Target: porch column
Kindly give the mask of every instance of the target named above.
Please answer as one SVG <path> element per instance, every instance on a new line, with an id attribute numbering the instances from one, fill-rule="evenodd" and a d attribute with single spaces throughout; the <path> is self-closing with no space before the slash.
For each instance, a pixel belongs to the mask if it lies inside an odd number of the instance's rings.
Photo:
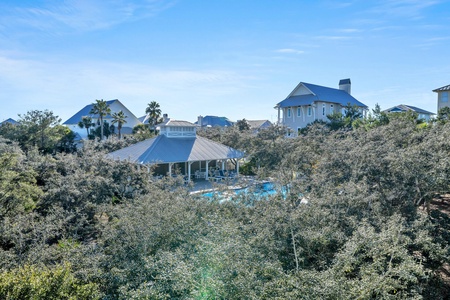
<path id="1" fill-rule="evenodd" d="M 206 171 L 205 180 L 208 180 L 209 176 L 209 172 L 208 167 L 209 169 L 209 162 L 211 161 L 206 161 Z"/>
<path id="2" fill-rule="evenodd" d="M 280 106 L 278 106 L 278 114 L 277 123 L 279 126 L 280 122 Z"/>
<path id="3" fill-rule="evenodd" d="M 169 163 L 169 176 L 173 175 L 172 174 L 172 169 L 173 163 Z"/>
<path id="4" fill-rule="evenodd" d="M 237 160 L 236 169 L 236 176 L 239 176 L 239 160 Z"/>
<path id="5" fill-rule="evenodd" d="M 223 172 L 225 168 L 225 160 L 222 160 L 222 167 L 221 168 Z"/>
<path id="6" fill-rule="evenodd" d="M 187 162 L 188 164 L 188 180 L 190 183 L 191 179 L 191 164 L 194 162 Z"/>

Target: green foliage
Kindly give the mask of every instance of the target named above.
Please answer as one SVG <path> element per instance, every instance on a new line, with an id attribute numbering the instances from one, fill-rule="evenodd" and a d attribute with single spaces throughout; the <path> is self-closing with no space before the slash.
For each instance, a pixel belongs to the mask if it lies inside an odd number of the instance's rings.
<path id="1" fill-rule="evenodd" d="M 430 204 L 437 195 L 450 194 L 450 139 L 450 123 L 438 123 L 422 128 L 409 116 L 392 117 L 386 122 L 374 111 L 374 119 L 369 123 L 334 131 L 324 124 L 313 124 L 297 138 L 284 138 L 285 128 L 274 126 L 256 134 L 233 127 L 224 129 L 212 128 L 201 130 L 199 134 L 246 152 L 247 171 L 256 174 L 250 181 L 271 177 L 279 193 L 258 201 L 251 192 L 225 201 L 189 193 L 189 189 L 172 178 L 154 179 L 147 167 L 109 159 L 106 153 L 136 142 L 132 137 L 87 142 L 76 153 L 43 153 L 35 148 L 23 153 L 17 143 L 0 139 L 0 262 L 2 291 L 27 299 L 28 295 L 45 295 L 50 290 L 60 298 L 102 297 L 106 299 L 416 299 L 448 299 L 450 288 L 439 273 L 449 262 L 450 217 L 443 211 L 437 210 Z M 246 186 L 248 177 L 232 184 Z M 39 280 L 41 288 L 29 286 Z M 15 277 L 15 288 L 10 284 Z"/>
<path id="2" fill-rule="evenodd" d="M 250 130 L 250 126 L 247 120 L 244 117 L 244 119 L 237 121 L 235 124 L 239 130 L 239 131 L 243 132 L 242 131 Z"/>
<path id="3" fill-rule="evenodd" d="M 26 265 L 22 267 L 8 271 L 0 272 L 0 298 L 5 299 L 87 299 L 100 299 L 100 295 L 97 285 L 92 283 L 83 283 L 79 280 L 75 278 L 71 272 L 71 266 L 67 264 L 51 268 L 41 267 Z"/>
<path id="4" fill-rule="evenodd" d="M 358 120 L 360 120 L 363 116 L 361 112 L 359 107 L 356 105 L 351 105 L 349 102 L 344 108 L 343 107 L 344 111 L 343 113 L 337 111 L 332 114 L 326 116 L 330 121 L 329 125 L 331 129 L 335 130 L 343 128 L 352 128 L 353 123 Z"/>
<path id="5" fill-rule="evenodd" d="M 443 108 L 439 109 L 436 119 L 437 122 L 441 124 L 444 124 L 449 122 L 450 118 L 450 107 L 446 106 L 447 107 L 441 107 Z"/>
<path id="6" fill-rule="evenodd" d="M 10 140 L 18 142 L 23 150 L 27 152 L 36 147 L 40 151 L 44 153 L 51 153 L 63 151 L 68 152 L 72 152 L 76 149 L 73 141 L 75 136 L 66 126 L 59 125 L 60 121 L 59 117 L 54 115 L 53 112 L 47 110 L 43 111 L 33 110 L 24 115 L 19 115 L 20 118 L 18 124 L 2 126 L 0 128 L 0 135 Z"/>
<path id="7" fill-rule="evenodd" d="M 160 108 L 160 104 L 155 101 L 153 101 L 149 103 L 145 110 L 145 112 L 148 116 L 148 125 L 149 129 L 153 131 L 155 130 L 154 128 L 157 123 L 158 123 L 162 112 Z"/>
<path id="8" fill-rule="evenodd" d="M 90 134 L 90 130 L 89 129 L 95 125 L 93 122 L 92 118 L 89 116 L 83 116 L 81 121 L 78 124 L 79 127 L 82 128 L 86 128 L 87 136 L 88 138 Z"/>
<path id="9" fill-rule="evenodd" d="M 126 120 L 127 116 L 122 112 L 124 111 L 118 111 L 120 112 L 113 113 L 112 115 L 113 121 L 112 119 L 112 124 L 116 124 L 117 122 L 117 126 L 119 139 L 121 139 L 121 131 L 123 124 L 126 124 L 127 122 Z"/>
<path id="10" fill-rule="evenodd" d="M 104 125 L 105 127 L 104 117 L 110 115 L 111 111 L 111 110 L 107 102 L 102 99 L 100 100 L 96 100 L 96 103 L 94 103 L 92 108 L 90 112 L 90 114 L 95 115 L 97 115 L 99 120 L 100 134 L 100 140 L 103 140 L 104 134 Z"/>
<path id="11" fill-rule="evenodd" d="M 36 186 L 36 174 L 32 169 L 21 166 L 21 162 L 24 158 L 24 157 L 20 150 L 8 146 L 3 149 L 0 149 L 0 218 L 7 216 L 13 216 L 19 213 L 32 211 L 35 207 L 43 192 Z"/>
<path id="12" fill-rule="evenodd" d="M 148 127 L 144 124 L 139 124 L 134 127 L 132 132 L 134 137 L 139 141 L 143 141 L 143 140 L 151 138 L 155 136 Z"/>

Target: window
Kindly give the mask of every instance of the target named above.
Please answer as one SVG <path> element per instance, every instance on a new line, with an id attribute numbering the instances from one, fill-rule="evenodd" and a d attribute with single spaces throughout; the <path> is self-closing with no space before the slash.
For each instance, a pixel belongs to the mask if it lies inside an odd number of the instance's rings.
<path id="1" fill-rule="evenodd" d="M 291 108 L 288 108 L 287 111 L 287 117 L 290 118 L 291 116 Z"/>
<path id="2" fill-rule="evenodd" d="M 322 106 L 322 114 L 324 117 L 326 113 L 325 108 L 326 110 L 326 106 L 324 103 Z"/>
<path id="3" fill-rule="evenodd" d="M 448 102 L 448 92 L 446 91 L 447 92 L 442 92 L 441 97 L 441 102 Z"/>
<path id="4" fill-rule="evenodd" d="M 298 107 L 297 110 L 297 117 L 300 117 L 301 115 L 301 107 Z"/>
<path id="5" fill-rule="evenodd" d="M 333 114 L 334 112 L 334 106 L 332 103 L 330 106 L 330 114 Z"/>
<path id="6" fill-rule="evenodd" d="M 308 116 L 311 116 L 312 114 L 312 107 L 310 106 L 308 106 L 307 112 Z"/>

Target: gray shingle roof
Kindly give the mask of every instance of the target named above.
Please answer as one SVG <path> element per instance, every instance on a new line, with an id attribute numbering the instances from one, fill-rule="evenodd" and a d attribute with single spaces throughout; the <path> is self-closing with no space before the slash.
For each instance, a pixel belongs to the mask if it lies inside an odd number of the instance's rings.
<path id="1" fill-rule="evenodd" d="M 382 111 L 385 112 L 400 112 L 413 111 L 420 114 L 424 114 L 435 115 L 434 113 L 424 110 L 423 109 L 408 105 L 400 104 L 402 105 L 395 106 L 385 110 Z"/>
<path id="2" fill-rule="evenodd" d="M 446 85 L 446 86 L 441 87 L 433 90 L 433 92 L 448 91 L 450 90 L 450 85 Z"/>
<path id="3" fill-rule="evenodd" d="M 321 86 L 302 82 L 300 84 L 304 86 L 312 92 L 312 94 L 303 95 L 289 96 L 284 100 L 278 103 L 277 106 L 282 107 L 287 107 L 305 105 L 310 105 L 316 101 L 320 101 L 340 104 L 340 105 L 344 106 L 348 104 L 352 105 L 356 105 L 360 107 L 367 108 L 368 107 L 343 90 Z"/>
<path id="4" fill-rule="evenodd" d="M 237 158 L 242 158 L 245 153 L 232 148 L 199 136 L 195 138 L 169 138 L 163 135 L 143 141 L 125 148 L 109 153 L 108 156 L 113 159 L 128 160 L 132 162 L 143 164 L 188 162 Z"/>

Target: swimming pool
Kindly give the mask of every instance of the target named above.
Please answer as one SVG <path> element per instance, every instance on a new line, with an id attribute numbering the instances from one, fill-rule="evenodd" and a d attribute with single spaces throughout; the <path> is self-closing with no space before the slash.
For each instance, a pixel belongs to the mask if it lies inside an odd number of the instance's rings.
<path id="1" fill-rule="evenodd" d="M 251 197 L 258 200 L 265 199 L 271 196 L 278 194 L 278 191 L 275 186 L 276 185 L 272 182 L 267 181 L 265 182 L 254 183 L 246 187 L 242 188 L 231 188 L 224 191 L 211 191 L 201 194 L 202 196 L 212 198 L 216 197 L 220 200 L 231 200 L 253 196 Z"/>

